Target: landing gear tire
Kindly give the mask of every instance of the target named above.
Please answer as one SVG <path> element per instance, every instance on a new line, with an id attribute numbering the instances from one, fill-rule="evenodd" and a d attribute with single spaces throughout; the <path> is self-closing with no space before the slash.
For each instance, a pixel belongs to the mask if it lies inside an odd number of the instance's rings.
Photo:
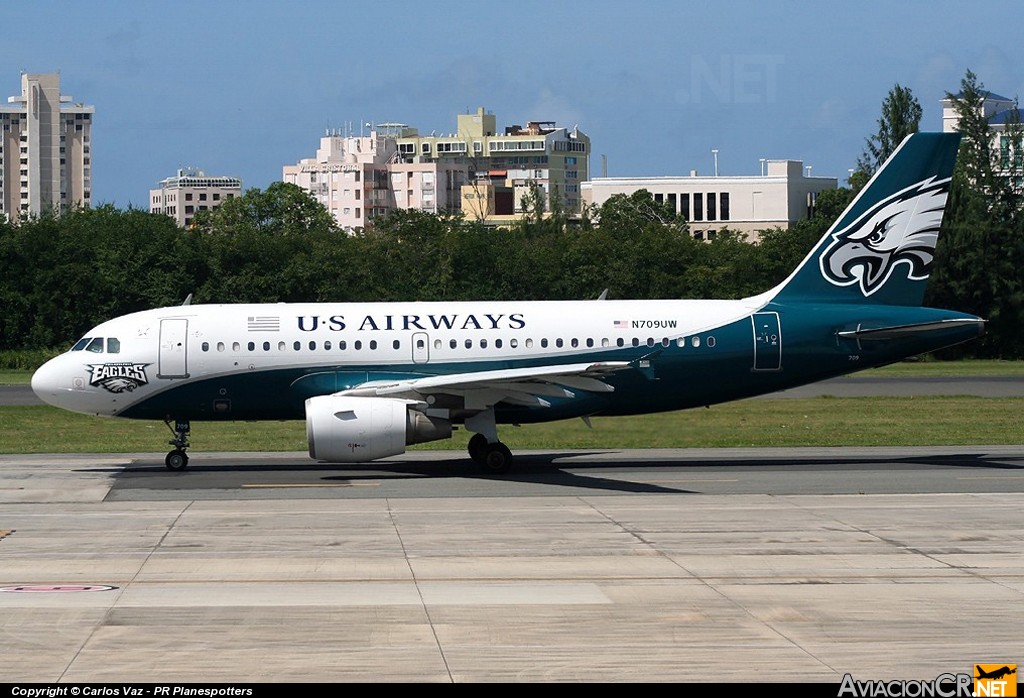
<path id="1" fill-rule="evenodd" d="M 488 445 L 487 438 L 482 434 L 477 433 L 472 436 L 468 443 L 468 453 L 473 461 L 481 465 L 485 464 L 486 449 Z"/>
<path id="2" fill-rule="evenodd" d="M 165 420 L 165 423 L 171 431 L 174 436 L 168 443 L 176 448 L 170 451 L 165 458 L 165 465 L 169 470 L 176 471 L 180 471 L 186 468 L 189 460 L 185 450 L 190 446 L 188 438 L 190 431 L 190 424 L 187 420 L 175 421 L 173 428 L 171 425 L 171 419 L 169 415 Z"/>
<path id="3" fill-rule="evenodd" d="M 495 474 L 502 474 L 507 473 L 510 469 L 512 464 L 513 458 L 511 451 L 502 442 L 494 442 L 486 445 L 482 465 L 487 472 Z"/>
<path id="4" fill-rule="evenodd" d="M 185 451 L 177 449 L 168 453 L 165 459 L 165 465 L 169 470 L 176 471 L 184 470 L 187 466 L 189 458 Z"/>

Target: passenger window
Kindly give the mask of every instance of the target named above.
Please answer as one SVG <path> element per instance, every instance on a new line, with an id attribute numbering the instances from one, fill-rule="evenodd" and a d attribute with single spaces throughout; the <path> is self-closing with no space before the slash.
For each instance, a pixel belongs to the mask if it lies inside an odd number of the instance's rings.
<path id="1" fill-rule="evenodd" d="M 528 338 L 525 343 L 526 348 L 532 348 L 533 346 L 533 340 L 532 338 Z M 513 342 L 513 347 L 515 347 L 515 345 Z M 512 341 L 515 342 L 515 340 Z"/>
<path id="2" fill-rule="evenodd" d="M 557 348 L 562 348 L 564 343 L 562 338 L 557 338 L 555 343 Z"/>
<path id="3" fill-rule="evenodd" d="M 640 344 L 640 342 L 638 338 L 634 337 L 633 339 L 632 337 L 632 346 L 637 348 Z"/>
<path id="4" fill-rule="evenodd" d="M 278 345 L 278 351 L 283 352 L 286 350 L 286 344 L 284 341 L 280 341 Z"/>
<path id="5" fill-rule="evenodd" d="M 330 341 L 325 341 L 323 344 L 323 348 L 326 352 L 327 351 L 331 350 L 332 345 Z"/>
<path id="6" fill-rule="evenodd" d="M 316 350 L 316 342 L 311 340 L 308 344 L 308 348 L 311 352 Z"/>
<path id="7" fill-rule="evenodd" d="M 295 341 L 293 345 L 293 350 L 297 351 L 301 350 L 301 342 L 297 341 Z"/>
<path id="8" fill-rule="evenodd" d="M 602 344 L 601 342 L 602 347 L 608 347 L 610 346 L 610 342 L 608 338 L 602 338 Z"/>
<path id="9" fill-rule="evenodd" d="M 579 340 L 576 338 L 572 338 L 571 341 L 571 347 L 576 349 L 579 345 Z"/>
<path id="10" fill-rule="evenodd" d="M 670 341 L 667 337 L 662 339 L 662 345 L 663 347 L 667 347 L 670 345 Z"/>
<path id="11" fill-rule="evenodd" d="M 104 349 L 104 340 L 101 338 L 95 338 L 90 341 L 86 347 L 86 351 L 94 353 L 103 353 Z"/>
<path id="12" fill-rule="evenodd" d="M 253 342 L 248 342 L 247 346 L 247 350 L 251 352 L 255 350 L 255 343 Z"/>
<path id="13" fill-rule="evenodd" d="M 362 344 L 361 340 L 356 340 L 354 343 L 354 349 L 357 350 L 361 350 L 362 346 Z"/>
<path id="14" fill-rule="evenodd" d="M 518 347 L 518 340 L 514 338 L 513 338 L 509 340 L 510 347 L 514 349 Z M 527 340 L 527 346 L 532 346 L 532 340 Z"/>
<path id="15" fill-rule="evenodd" d="M 686 342 L 686 338 L 685 337 L 681 337 L 677 339 L 677 346 L 681 348 L 685 346 Z"/>
<path id="16" fill-rule="evenodd" d="M 647 337 L 647 346 L 652 348 L 655 344 L 655 340 L 653 338 L 649 337 L 648 339 Z"/>
<path id="17" fill-rule="evenodd" d="M 240 350 L 240 343 L 236 341 L 237 342 L 233 342 L 232 347 L 232 348 L 234 352 L 239 352 Z"/>
<path id="18" fill-rule="evenodd" d="M 226 348 L 225 343 L 223 342 L 218 342 L 217 345 L 217 351 L 220 352 L 224 352 Z"/>
<path id="19" fill-rule="evenodd" d="M 269 341 L 265 341 L 262 346 L 264 351 L 270 351 L 271 345 Z"/>
<path id="20" fill-rule="evenodd" d="M 713 348 L 716 344 L 716 340 L 714 336 L 709 336 L 706 343 L 709 348 Z"/>
<path id="21" fill-rule="evenodd" d="M 115 354 L 120 352 L 120 341 L 116 338 L 107 338 L 107 353 Z"/>
<path id="22" fill-rule="evenodd" d="M 547 348 L 548 346 L 548 339 L 546 338 L 542 338 L 541 341 L 541 347 L 543 348 Z"/>
<path id="23" fill-rule="evenodd" d="M 450 343 L 450 348 L 452 349 L 456 349 L 457 347 L 457 340 L 451 338 Z"/>
<path id="24" fill-rule="evenodd" d="M 201 350 L 204 352 L 208 352 L 210 348 L 210 346 L 208 342 L 203 342 L 201 345 Z"/>
<path id="25" fill-rule="evenodd" d="M 695 336 L 691 339 L 691 343 L 694 348 L 701 346 L 700 345 L 700 338 L 696 336 Z"/>
<path id="26" fill-rule="evenodd" d="M 502 344 L 503 344 L 501 339 L 496 339 L 494 343 L 495 347 L 495 348 L 500 349 L 502 348 Z"/>
<path id="27" fill-rule="evenodd" d="M 345 340 L 341 340 L 340 342 L 339 340 L 339 349 L 343 351 L 347 349 L 347 344 Z"/>
<path id="28" fill-rule="evenodd" d="M 76 342 L 75 344 L 71 349 L 71 351 L 80 351 L 84 349 L 91 340 L 91 338 L 83 338 Z"/>
<path id="29" fill-rule="evenodd" d="M 376 350 L 377 348 L 377 342 L 376 340 L 372 340 L 369 342 L 369 346 L 370 350 Z"/>
<path id="30" fill-rule="evenodd" d="M 466 339 L 465 342 L 465 347 L 468 349 L 472 348 L 472 340 L 470 339 Z"/>
<path id="31" fill-rule="evenodd" d="M 594 346 L 594 340 L 591 338 L 587 338 L 586 343 L 587 347 L 590 348 Z"/>
<path id="32" fill-rule="evenodd" d="M 434 344 L 434 348 L 439 350 L 442 346 L 442 341 L 439 339 L 435 339 Z"/>
<path id="33" fill-rule="evenodd" d="M 623 347 L 625 343 L 623 338 L 619 337 L 621 338 L 617 338 L 616 343 L 617 347 Z"/>
<path id="34" fill-rule="evenodd" d="M 480 347 L 484 349 L 486 349 L 488 344 L 486 339 L 481 339 L 480 343 Z"/>
<path id="35" fill-rule="evenodd" d="M 393 349 L 398 350 L 400 349 L 400 340 L 393 340 Z M 417 341 L 418 348 L 423 349 L 425 345 L 424 341 L 421 339 Z"/>

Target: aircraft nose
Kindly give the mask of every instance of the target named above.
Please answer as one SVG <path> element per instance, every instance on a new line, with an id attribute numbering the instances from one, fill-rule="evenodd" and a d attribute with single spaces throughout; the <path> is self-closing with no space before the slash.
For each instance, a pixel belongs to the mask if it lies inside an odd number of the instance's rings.
<path id="1" fill-rule="evenodd" d="M 53 366 L 53 359 L 50 360 L 38 367 L 32 377 L 32 390 L 39 399 L 50 404 L 53 404 L 51 395 L 56 391 L 56 370 Z"/>
<path id="2" fill-rule="evenodd" d="M 72 386 L 66 380 L 62 379 L 62 372 L 57 358 L 50 360 L 37 369 L 31 379 L 31 388 L 38 398 L 50 405 L 60 407 L 59 398 L 60 394 L 68 391 Z"/>

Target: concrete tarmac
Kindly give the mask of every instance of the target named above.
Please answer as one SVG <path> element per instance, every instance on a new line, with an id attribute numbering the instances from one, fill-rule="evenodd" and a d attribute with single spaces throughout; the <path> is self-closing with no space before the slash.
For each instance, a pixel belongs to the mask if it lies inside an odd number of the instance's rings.
<path id="1" fill-rule="evenodd" d="M 914 449 L 731 449 L 667 451 L 578 451 L 519 454 L 519 468 L 507 478 L 481 477 L 459 452 L 419 452 L 362 467 L 316 466 L 299 454 L 195 454 L 187 472 L 169 473 L 157 453 L 119 456 L 0 456 L 0 682 L 389 682 L 839 682 L 847 672 L 855 679 L 932 679 L 943 673 L 970 673 L 974 663 L 1019 663 L 1024 657 L 1024 446 Z"/>

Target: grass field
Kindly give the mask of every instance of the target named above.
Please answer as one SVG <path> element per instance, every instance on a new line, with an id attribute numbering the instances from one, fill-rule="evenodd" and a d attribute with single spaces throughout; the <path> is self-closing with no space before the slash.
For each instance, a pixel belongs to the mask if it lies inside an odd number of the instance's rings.
<path id="1" fill-rule="evenodd" d="M 822 397 L 806 399 L 766 399 L 746 400 L 703 409 L 634 417 L 594 418 L 591 430 L 580 420 L 500 428 L 501 437 L 513 451 L 523 449 L 820 446 L 890 446 L 1016 444 L 1024 442 L 1024 398 L 936 397 L 894 398 L 846 398 Z M 111 419 L 72 414 L 46 406 L 0 408 L 0 453 L 75 452 L 166 452 L 170 433 L 163 423 Z M 193 423 L 192 441 L 193 451 L 302 451 L 306 449 L 304 421 L 247 423 Z M 464 449 L 469 433 L 459 429 L 454 438 L 416 447 L 430 449 Z"/>

